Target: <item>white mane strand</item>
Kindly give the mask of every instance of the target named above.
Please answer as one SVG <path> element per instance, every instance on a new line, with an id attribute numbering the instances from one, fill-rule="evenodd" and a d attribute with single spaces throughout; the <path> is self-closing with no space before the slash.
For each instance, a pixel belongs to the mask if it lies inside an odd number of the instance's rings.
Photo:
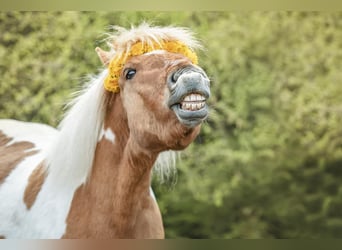
<path id="1" fill-rule="evenodd" d="M 59 126 L 60 131 L 47 157 L 47 162 L 50 174 L 56 176 L 57 174 L 59 180 L 71 180 L 83 183 L 89 175 L 93 162 L 97 143 L 101 129 L 102 129 L 105 111 L 105 99 L 104 97 L 105 91 L 103 87 L 103 81 L 107 74 L 106 70 L 96 78 L 93 78 L 79 96 L 69 104 L 71 107 Z"/>
<path id="2" fill-rule="evenodd" d="M 166 183 L 171 185 L 176 184 L 177 180 L 177 175 L 176 162 L 179 152 L 169 150 L 161 153 L 159 155 L 154 165 L 153 169 L 153 173 L 156 177 L 157 175 L 157 180 L 161 183 Z"/>

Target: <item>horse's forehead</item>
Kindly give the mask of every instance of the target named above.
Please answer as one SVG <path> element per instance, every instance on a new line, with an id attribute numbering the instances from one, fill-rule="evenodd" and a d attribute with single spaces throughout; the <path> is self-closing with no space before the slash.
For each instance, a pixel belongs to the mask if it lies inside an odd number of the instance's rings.
<path id="1" fill-rule="evenodd" d="M 133 57 L 130 61 L 132 64 L 140 66 L 142 68 L 149 69 L 153 69 L 160 68 L 167 69 L 172 67 L 183 66 L 191 64 L 191 63 L 190 59 L 181 54 L 173 53 L 168 52 L 163 50 L 156 50 L 139 56 Z"/>

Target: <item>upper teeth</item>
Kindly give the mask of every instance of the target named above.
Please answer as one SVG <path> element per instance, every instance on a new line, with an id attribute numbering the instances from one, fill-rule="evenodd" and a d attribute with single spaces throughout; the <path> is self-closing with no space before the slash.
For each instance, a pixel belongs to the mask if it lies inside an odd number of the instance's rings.
<path id="1" fill-rule="evenodd" d="M 193 93 L 186 96 L 185 97 L 181 103 L 181 107 L 182 109 L 194 111 L 202 109 L 205 105 L 205 97 L 199 94 L 198 94 Z"/>

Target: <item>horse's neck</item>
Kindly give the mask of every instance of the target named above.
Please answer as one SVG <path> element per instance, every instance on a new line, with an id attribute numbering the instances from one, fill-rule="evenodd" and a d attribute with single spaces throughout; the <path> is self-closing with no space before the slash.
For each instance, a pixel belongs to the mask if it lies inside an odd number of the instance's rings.
<path id="1" fill-rule="evenodd" d="M 103 137 L 99 142 L 96 150 L 94 166 L 93 167 L 93 175 L 108 176 L 102 171 L 104 166 L 111 172 L 112 176 L 116 176 L 116 181 L 111 183 L 116 186 L 115 191 L 118 194 L 130 193 L 132 188 L 139 188 L 143 187 L 145 192 L 149 193 L 150 180 L 152 167 L 158 155 L 156 153 L 148 152 L 137 145 L 129 130 L 127 122 L 123 117 L 124 117 L 122 104 L 119 98 L 115 98 L 113 104 L 109 104 L 109 108 L 107 112 L 104 124 L 104 130 L 114 134 L 114 139 Z"/>
<path id="2" fill-rule="evenodd" d="M 94 232 L 100 233 L 99 237 L 135 237 L 136 218 L 139 211 L 144 204 L 142 203 L 151 203 L 151 198 L 149 193 L 151 170 L 157 155 L 148 154 L 142 150 L 135 144 L 134 139 L 130 137 L 126 121 L 121 117 L 125 117 L 120 113 L 123 109 L 119 107 L 122 103 L 116 98 L 111 106 L 114 108 L 108 110 L 105 121 L 103 136 L 98 143 L 96 150 L 92 171 L 88 181 L 79 188 L 75 194 L 67 221 L 68 226 L 65 237 L 79 237 L 90 236 Z"/>

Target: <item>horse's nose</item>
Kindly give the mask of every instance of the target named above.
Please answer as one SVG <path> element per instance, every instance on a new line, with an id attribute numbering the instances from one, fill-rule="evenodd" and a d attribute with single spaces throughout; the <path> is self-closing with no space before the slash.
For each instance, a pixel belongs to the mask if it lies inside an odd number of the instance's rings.
<path id="1" fill-rule="evenodd" d="M 168 83 L 170 90 L 172 90 L 181 82 L 186 85 L 189 84 L 191 85 L 202 84 L 209 86 L 209 80 L 207 76 L 203 70 L 201 68 L 192 66 L 186 66 L 188 67 L 181 68 L 171 72 L 168 78 Z"/>

